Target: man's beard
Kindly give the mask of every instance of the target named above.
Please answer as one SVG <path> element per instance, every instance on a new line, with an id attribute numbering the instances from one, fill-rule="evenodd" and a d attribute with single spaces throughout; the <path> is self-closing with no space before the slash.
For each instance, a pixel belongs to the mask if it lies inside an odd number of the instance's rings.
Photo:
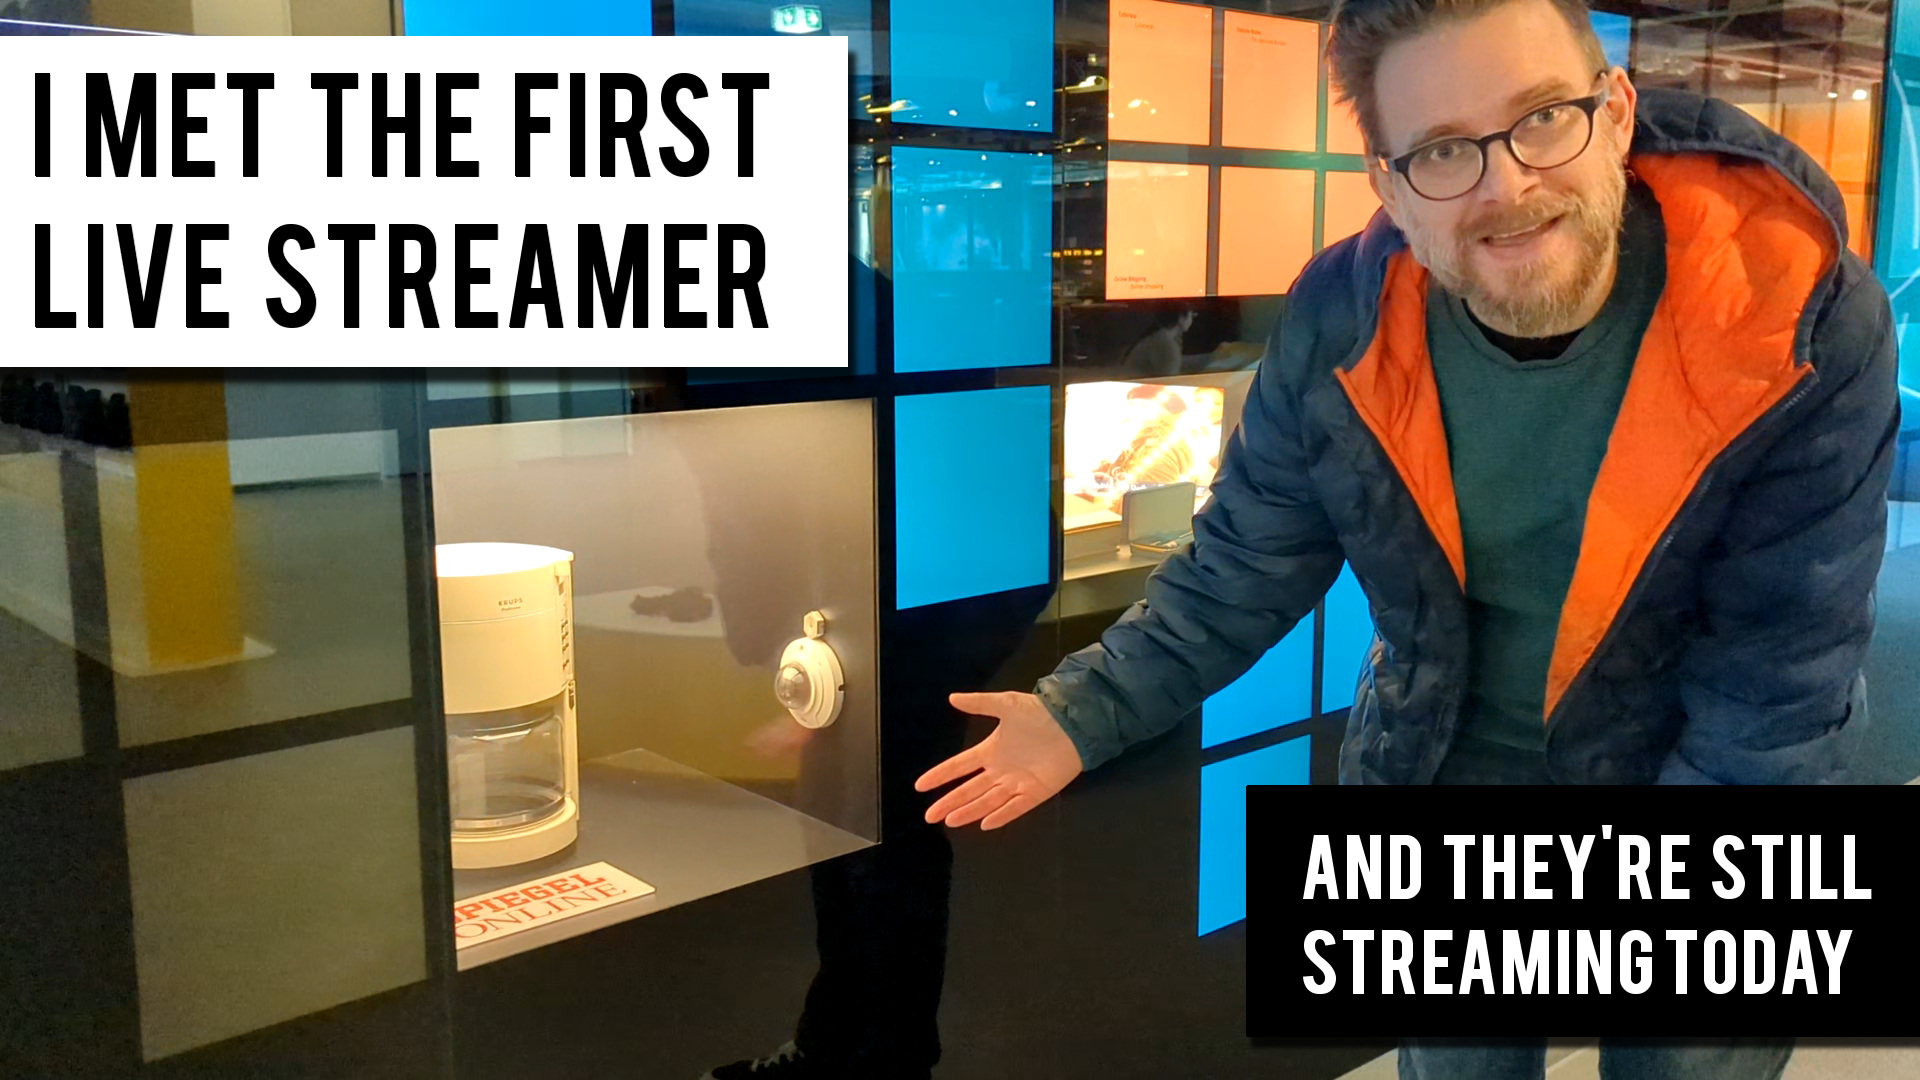
<path id="1" fill-rule="evenodd" d="M 1476 317 L 1498 331 L 1518 337 L 1546 337 L 1579 329 L 1580 318 L 1598 282 L 1611 281 L 1609 262 L 1615 257 L 1624 213 L 1626 183 L 1624 163 L 1609 168 L 1597 193 L 1591 198 L 1574 195 L 1545 195 L 1520 206 L 1502 207 L 1462 224 L 1452 235 L 1441 237 L 1419 226 L 1405 231 L 1415 257 L 1447 292 L 1465 301 Z M 1474 269 L 1473 252 L 1484 237 L 1523 231 L 1562 215 L 1576 246 L 1575 257 L 1564 266 L 1542 259 L 1507 268 L 1497 280 L 1489 280 Z"/>

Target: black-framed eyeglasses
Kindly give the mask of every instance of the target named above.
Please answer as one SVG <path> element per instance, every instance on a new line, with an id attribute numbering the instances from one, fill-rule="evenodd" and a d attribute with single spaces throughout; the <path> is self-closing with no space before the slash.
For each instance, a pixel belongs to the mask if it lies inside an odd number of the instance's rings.
<path id="1" fill-rule="evenodd" d="M 1503 142 L 1516 161 L 1530 169 L 1545 170 L 1565 165 L 1580 156 L 1591 143 L 1595 112 L 1608 101 L 1610 91 L 1604 84 L 1598 93 L 1584 98 L 1556 102 L 1534 109 L 1508 129 L 1476 138 L 1450 137 L 1427 143 L 1395 158 L 1376 158 L 1378 167 L 1403 176 L 1414 191 L 1430 201 L 1445 201 L 1461 197 L 1473 190 L 1484 176 L 1490 145 Z"/>

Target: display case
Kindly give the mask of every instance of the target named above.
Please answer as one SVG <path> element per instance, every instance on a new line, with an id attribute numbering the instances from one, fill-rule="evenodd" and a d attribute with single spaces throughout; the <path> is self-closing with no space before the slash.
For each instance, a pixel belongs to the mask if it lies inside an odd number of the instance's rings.
<path id="1" fill-rule="evenodd" d="M 1063 583 L 1061 598 L 1062 617 L 1121 609 L 1138 599 L 1150 569 L 1190 541 L 1193 515 L 1206 503 L 1226 442 L 1238 422 L 1254 373 L 1252 369 L 1145 380 L 1082 382 L 1066 386 L 1062 470 Z"/>
<path id="2" fill-rule="evenodd" d="M 441 428 L 432 433 L 433 504 L 454 855 L 456 948 L 464 969 L 864 848 L 878 841 L 874 419 L 869 401 L 825 402 Z"/>

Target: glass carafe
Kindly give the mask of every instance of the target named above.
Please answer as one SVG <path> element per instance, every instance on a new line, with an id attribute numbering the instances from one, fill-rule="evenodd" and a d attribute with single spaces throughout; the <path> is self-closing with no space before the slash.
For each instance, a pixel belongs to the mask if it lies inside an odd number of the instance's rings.
<path id="1" fill-rule="evenodd" d="M 449 769 L 454 830 L 468 834 L 503 831 L 534 825 L 564 810 L 566 795 L 566 771 L 563 729 L 564 694 L 526 706 L 480 713 L 450 714 L 447 718 Z"/>

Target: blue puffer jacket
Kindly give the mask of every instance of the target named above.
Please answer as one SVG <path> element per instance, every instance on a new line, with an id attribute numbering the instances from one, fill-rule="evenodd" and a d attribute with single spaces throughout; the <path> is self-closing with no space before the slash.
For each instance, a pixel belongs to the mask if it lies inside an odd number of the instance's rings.
<path id="1" fill-rule="evenodd" d="M 1889 300 L 1867 266 L 1846 249 L 1846 211 L 1836 185 L 1800 150 L 1733 107 L 1675 91 L 1643 91 L 1629 165 L 1660 201 L 1668 237 L 1668 284 L 1646 335 L 1587 509 L 1582 549 L 1557 636 L 1546 693 L 1547 764 L 1558 783 L 1812 783 L 1840 781 L 1866 718 L 1862 664 L 1873 624 L 1873 590 L 1883 554 L 1898 408 Z M 1154 571 L 1142 602 L 1035 688 L 1091 767 L 1173 726 L 1250 667 L 1320 601 L 1347 562 L 1366 592 L 1377 628 L 1340 753 L 1342 783 L 1430 783 L 1450 748 L 1463 702 L 1469 663 L 1463 549 L 1436 386 L 1424 339 L 1427 276 L 1383 213 L 1361 234 L 1323 251 L 1302 273 L 1271 341 L 1190 548 Z"/>

